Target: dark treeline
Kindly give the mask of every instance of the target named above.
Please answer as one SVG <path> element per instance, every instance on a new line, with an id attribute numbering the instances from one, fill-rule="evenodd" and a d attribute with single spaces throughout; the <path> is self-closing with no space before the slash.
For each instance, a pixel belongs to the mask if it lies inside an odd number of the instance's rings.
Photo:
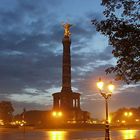
<path id="1" fill-rule="evenodd" d="M 125 124 L 123 125 L 132 124 L 140 124 L 140 107 L 136 108 L 121 108 L 116 111 L 111 113 L 111 114 L 112 121 L 110 122 L 117 124 Z"/>
<path id="2" fill-rule="evenodd" d="M 0 104 L 0 120 L 4 120 L 2 121 L 6 124 L 12 121 L 14 109 L 11 102 L 9 101 L 1 101 Z"/>

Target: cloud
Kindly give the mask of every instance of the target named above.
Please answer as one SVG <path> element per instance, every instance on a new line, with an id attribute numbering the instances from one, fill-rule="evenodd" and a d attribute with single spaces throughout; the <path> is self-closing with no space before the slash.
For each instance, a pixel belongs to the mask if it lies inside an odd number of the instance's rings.
<path id="1" fill-rule="evenodd" d="M 1 90 L 1 94 L 5 93 L 6 94 L 18 94 L 23 91 L 24 88 L 35 88 L 43 90 L 49 89 L 54 86 L 58 87 L 61 86 L 61 82 L 62 50 L 62 46 L 61 42 L 63 35 L 63 30 L 59 22 L 50 24 L 50 28 L 48 32 L 44 32 L 46 26 L 38 26 L 41 22 L 45 25 L 46 20 L 43 19 L 45 15 L 42 13 L 44 9 L 37 3 L 31 3 L 26 1 L 22 1 L 15 4 L 16 5 L 13 9 L 9 11 L 8 9 L 1 11 L 2 15 L 4 15 L 0 18 L 4 20 L 9 19 L 2 24 L 4 31 L 0 35 L 0 45 L 1 43 L 0 51 L 1 49 L 0 58 L 0 63 L 1 67 L 0 71 L 0 75 L 2 79 L 0 80 L 1 86 L 0 85 Z M 87 25 L 81 24 L 81 26 L 79 21 L 75 23 L 79 26 L 75 26 L 72 31 L 75 36 L 73 40 L 73 45 L 77 44 L 84 44 L 79 47 L 81 49 L 87 41 L 91 41 L 90 40 L 94 34 L 90 29 L 92 27 L 84 27 Z M 78 60 L 77 63 L 74 59 L 74 67 L 79 63 L 83 64 L 81 57 L 82 57 L 82 54 L 73 56 Z M 49 6 L 47 6 L 46 12 L 49 16 L 48 12 Z M 39 30 L 35 27 L 43 28 L 44 30 Z M 81 38 L 85 38 L 83 39 L 86 40 L 81 43 Z M 16 11 L 19 11 L 16 9 L 20 9 L 20 13 Z M 74 50 L 72 51 L 77 53 L 79 52 Z M 43 3 L 46 1 L 42 1 L 42 5 Z M 43 17 L 39 16 L 43 14 Z M 89 60 L 85 59 L 85 62 Z M 8 28 L 5 28 L 6 25 Z M 9 27 L 11 26 L 11 30 Z M 18 27 L 22 27 L 19 29 Z"/>
<path id="2" fill-rule="evenodd" d="M 54 77 L 60 79 L 56 76 L 61 74 L 58 65 L 60 65 L 60 55 L 56 54 L 51 51 L 55 48 L 57 37 L 55 40 L 53 35 L 49 36 L 44 30 L 46 30 L 46 24 L 45 26 L 46 21 L 45 16 L 48 17 L 48 21 L 54 13 L 50 15 L 49 10 L 51 6 L 57 5 L 61 1 L 47 1 L 47 2 L 43 0 L 34 2 L 28 1 L 24 1 L 16 1 L 12 4 L 12 8 L 7 8 L 5 5 L 10 1 L 2 2 L 3 7 L 0 11 L 0 18 L 1 24 L 0 28 L 2 29 L 0 33 L 0 45 L 1 43 L 0 52 L 0 63 L 1 67 L 0 71 L 0 75 L 2 79 L 0 80 L 1 86 L 1 94 L 6 93 L 12 94 L 14 93 L 19 94 L 24 88 L 28 87 L 32 87 L 43 88 L 55 85 L 58 82 L 55 82 Z M 48 22 L 48 27 L 51 22 Z M 53 75 L 50 77 L 47 75 Z"/>

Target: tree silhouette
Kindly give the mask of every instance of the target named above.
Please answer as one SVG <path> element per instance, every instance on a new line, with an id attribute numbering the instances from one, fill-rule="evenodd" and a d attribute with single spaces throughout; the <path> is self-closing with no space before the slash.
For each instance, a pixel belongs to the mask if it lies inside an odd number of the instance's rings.
<path id="1" fill-rule="evenodd" d="M 129 83 L 136 82 L 140 81 L 140 1 L 138 0 L 102 0 L 102 4 L 105 8 L 104 13 L 103 11 L 104 17 L 104 19 L 100 21 L 93 19 L 91 23 L 95 25 L 97 31 L 101 32 L 103 35 L 107 36 L 109 41 L 109 45 L 113 47 L 113 49 L 112 53 L 117 60 L 117 61 L 116 65 L 107 69 L 106 68 L 106 73 L 115 73 L 116 77 L 116 80 L 122 80 L 129 84 Z"/>
<path id="2" fill-rule="evenodd" d="M 9 123 L 12 119 L 12 114 L 14 110 L 12 106 L 11 102 L 7 101 L 1 101 L 0 104 L 0 120 L 1 118 L 4 122 L 5 123 Z"/>

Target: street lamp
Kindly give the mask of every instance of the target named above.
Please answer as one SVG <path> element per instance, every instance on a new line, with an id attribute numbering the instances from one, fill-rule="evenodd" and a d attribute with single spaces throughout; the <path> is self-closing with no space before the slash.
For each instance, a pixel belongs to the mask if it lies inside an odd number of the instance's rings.
<path id="1" fill-rule="evenodd" d="M 109 119 L 108 115 L 109 117 L 108 112 L 108 99 L 110 98 L 113 91 L 115 87 L 114 86 L 111 81 L 108 85 L 108 92 L 104 92 L 103 90 L 104 84 L 102 80 L 101 79 L 100 77 L 98 83 L 97 81 L 97 86 L 99 90 L 101 95 L 103 96 L 105 100 L 106 112 L 106 116 L 105 131 L 105 140 L 110 140 L 109 125 Z"/>

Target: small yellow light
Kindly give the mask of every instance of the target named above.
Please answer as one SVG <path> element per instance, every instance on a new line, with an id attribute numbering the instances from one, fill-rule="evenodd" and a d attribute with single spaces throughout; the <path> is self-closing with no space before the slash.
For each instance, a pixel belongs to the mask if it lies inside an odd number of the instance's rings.
<path id="1" fill-rule="evenodd" d="M 126 121 L 124 120 L 122 120 L 122 123 L 126 123 Z"/>
<path id="2" fill-rule="evenodd" d="M 61 117 L 62 116 L 62 112 L 58 112 L 58 116 Z"/>
<path id="3" fill-rule="evenodd" d="M 0 125 L 4 125 L 4 124 L 3 120 L 0 120 Z"/>
<path id="4" fill-rule="evenodd" d="M 117 122 L 120 122 L 120 120 L 117 120 Z"/>
<path id="5" fill-rule="evenodd" d="M 113 92 L 115 87 L 112 83 L 111 81 L 110 84 L 108 86 L 108 90 L 112 93 Z"/>
<path id="6" fill-rule="evenodd" d="M 128 116 L 128 112 L 125 112 L 124 115 L 127 116 Z"/>
<path id="7" fill-rule="evenodd" d="M 56 116 L 57 114 L 54 110 L 52 113 L 53 116 Z"/>
<path id="8" fill-rule="evenodd" d="M 97 85 L 98 89 L 102 90 L 104 85 L 104 84 L 101 79 L 100 77 L 99 80 L 97 83 Z"/>
<path id="9" fill-rule="evenodd" d="M 129 116 L 132 116 L 134 114 L 131 112 L 129 112 Z"/>
<path id="10" fill-rule="evenodd" d="M 21 123 L 20 126 L 23 126 L 25 124 Z"/>
<path id="11" fill-rule="evenodd" d="M 97 121 L 93 121 L 93 124 L 97 124 Z"/>
<path id="12" fill-rule="evenodd" d="M 137 122 L 139 122 L 140 120 L 139 119 L 134 120 Z"/>

